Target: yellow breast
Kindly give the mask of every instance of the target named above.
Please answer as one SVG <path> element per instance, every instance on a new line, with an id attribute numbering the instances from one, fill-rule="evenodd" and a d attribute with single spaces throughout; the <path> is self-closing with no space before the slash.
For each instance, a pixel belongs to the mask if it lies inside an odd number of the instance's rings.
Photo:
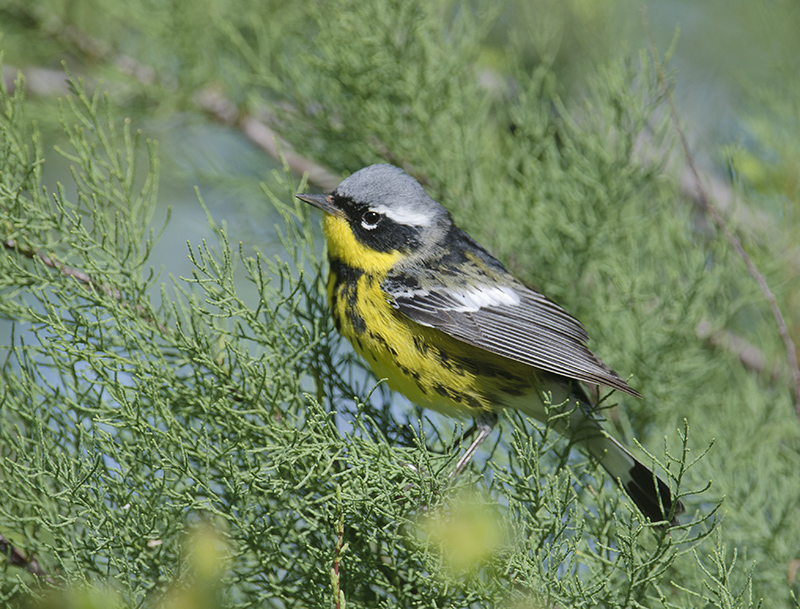
<path id="1" fill-rule="evenodd" d="M 371 273 L 338 262 L 332 264 L 328 287 L 328 296 L 337 329 L 350 341 L 354 348 L 369 364 L 378 378 L 386 378 L 389 387 L 400 392 L 416 404 L 452 415 L 473 416 L 482 411 L 498 410 L 504 407 L 508 398 L 532 391 L 535 371 L 529 367 L 459 341 L 436 329 L 417 324 L 391 306 L 380 286 L 380 279 L 385 273 Z"/>

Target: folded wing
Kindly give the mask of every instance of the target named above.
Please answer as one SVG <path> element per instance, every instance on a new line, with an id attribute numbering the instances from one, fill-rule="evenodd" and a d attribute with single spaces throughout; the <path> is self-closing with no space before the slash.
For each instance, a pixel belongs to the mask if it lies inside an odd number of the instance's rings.
<path id="1" fill-rule="evenodd" d="M 391 305 L 415 322 L 440 330 L 471 345 L 549 372 L 593 384 L 602 384 L 638 397 L 638 393 L 586 347 L 587 335 L 581 324 L 560 307 L 542 295 L 518 282 L 492 258 L 492 268 L 478 260 L 462 260 L 459 268 L 464 272 L 455 276 L 444 269 L 429 268 L 412 281 L 407 274 L 388 276 L 381 285 Z M 443 277 L 453 277 L 449 285 L 442 281 Z M 465 269 L 463 264 L 472 265 L 472 269 Z"/>

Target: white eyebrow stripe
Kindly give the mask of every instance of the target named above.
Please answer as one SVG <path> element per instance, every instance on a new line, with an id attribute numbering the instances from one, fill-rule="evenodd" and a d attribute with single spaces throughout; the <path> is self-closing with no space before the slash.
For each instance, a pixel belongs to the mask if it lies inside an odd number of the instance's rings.
<path id="1" fill-rule="evenodd" d="M 372 210 L 385 216 L 398 224 L 412 226 L 425 227 L 430 225 L 432 219 L 431 214 L 418 212 L 411 209 L 405 209 L 391 208 L 384 206 L 373 206 Z"/>
<path id="2" fill-rule="evenodd" d="M 470 290 L 465 292 L 451 292 L 448 296 L 461 304 L 451 309 L 458 312 L 475 312 L 485 307 L 504 306 L 515 306 L 520 304 L 520 299 L 517 293 L 513 289 L 504 286 L 502 287 L 493 287 L 486 289 L 479 288 Z"/>

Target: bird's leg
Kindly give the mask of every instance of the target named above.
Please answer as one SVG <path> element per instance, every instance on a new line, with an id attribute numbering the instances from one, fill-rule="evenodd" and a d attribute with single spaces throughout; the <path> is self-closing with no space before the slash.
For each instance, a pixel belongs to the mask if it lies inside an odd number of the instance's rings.
<path id="1" fill-rule="evenodd" d="M 460 445 L 465 441 L 470 438 L 478 431 L 478 427 L 477 422 L 473 419 L 472 423 L 468 429 L 459 435 L 457 439 L 453 440 L 450 445 L 452 449 Z"/>
<path id="2" fill-rule="evenodd" d="M 477 435 L 465 452 L 458 461 L 454 470 L 450 477 L 455 478 L 471 460 L 477 450 L 491 433 L 498 420 L 498 415 L 492 412 L 490 413 L 484 413 L 476 417 L 473 427 L 465 433 L 462 437 L 463 438 L 476 433 Z"/>

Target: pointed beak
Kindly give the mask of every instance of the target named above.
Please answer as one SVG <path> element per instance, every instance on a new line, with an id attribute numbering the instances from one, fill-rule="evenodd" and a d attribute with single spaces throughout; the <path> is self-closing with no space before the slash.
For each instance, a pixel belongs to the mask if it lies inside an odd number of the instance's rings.
<path id="1" fill-rule="evenodd" d="M 294 195 L 299 199 L 316 207 L 328 214 L 338 217 L 344 217 L 344 213 L 338 208 L 334 206 L 332 195 L 312 194 L 298 194 Z"/>

